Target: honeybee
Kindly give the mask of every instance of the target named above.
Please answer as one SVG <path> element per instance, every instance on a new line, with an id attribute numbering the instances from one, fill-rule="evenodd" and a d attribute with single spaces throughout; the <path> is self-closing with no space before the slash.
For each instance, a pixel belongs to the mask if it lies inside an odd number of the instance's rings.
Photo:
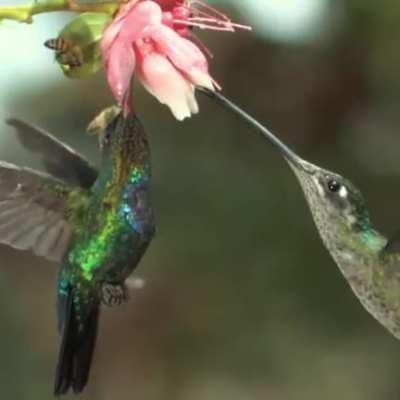
<path id="1" fill-rule="evenodd" d="M 55 51 L 56 55 L 56 59 L 60 64 L 67 65 L 72 68 L 77 68 L 82 66 L 84 61 L 82 52 L 79 47 L 74 45 L 69 41 L 63 38 L 59 37 L 57 38 L 49 39 L 43 44 L 48 48 Z"/>

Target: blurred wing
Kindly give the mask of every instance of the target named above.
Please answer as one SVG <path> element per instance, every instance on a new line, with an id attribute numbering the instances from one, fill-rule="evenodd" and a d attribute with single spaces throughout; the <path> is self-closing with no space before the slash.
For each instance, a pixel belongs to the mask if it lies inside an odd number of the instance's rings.
<path id="1" fill-rule="evenodd" d="M 69 243 L 71 232 L 71 228 L 68 222 L 68 214 L 67 200 L 71 190 L 62 183 L 49 176 L 27 168 L 20 168 L 12 164 L 0 162 L 0 243 L 7 244 L 14 248 L 24 250 L 32 250 L 35 254 L 43 256 L 54 261 L 60 261 L 64 254 Z"/>
<path id="2" fill-rule="evenodd" d="M 84 188 L 88 188 L 92 186 L 98 176 L 98 171 L 90 164 L 88 160 L 68 146 L 50 134 L 45 131 L 18 119 L 12 118 L 7 120 L 7 123 L 15 128 L 18 139 L 25 148 L 40 155 L 43 161 L 46 171 L 50 174 L 72 185 L 77 185 Z"/>

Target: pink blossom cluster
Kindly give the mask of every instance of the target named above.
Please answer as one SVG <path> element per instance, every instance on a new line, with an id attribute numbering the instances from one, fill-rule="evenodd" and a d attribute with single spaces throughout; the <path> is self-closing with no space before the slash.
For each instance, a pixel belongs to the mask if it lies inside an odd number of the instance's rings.
<path id="1" fill-rule="evenodd" d="M 247 28 L 231 22 L 226 16 L 199 0 L 131 0 L 122 6 L 113 21 L 105 30 L 101 44 L 102 55 L 109 85 L 115 98 L 127 114 L 132 111 L 132 78 L 135 74 L 147 90 L 162 103 L 168 106 L 177 120 L 182 120 L 198 112 L 198 105 L 195 96 L 195 88 L 199 86 L 213 90 L 219 87 L 209 74 L 207 57 L 203 53 L 205 47 L 201 45 L 192 32 L 193 27 L 227 31 L 234 31 L 236 27 Z"/>

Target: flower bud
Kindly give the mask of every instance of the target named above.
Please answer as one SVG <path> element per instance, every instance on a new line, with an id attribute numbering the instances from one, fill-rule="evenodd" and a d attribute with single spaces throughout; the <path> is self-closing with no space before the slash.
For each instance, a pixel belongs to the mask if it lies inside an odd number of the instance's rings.
<path id="1" fill-rule="evenodd" d="M 112 18 L 109 14 L 92 12 L 88 12 L 80 15 L 75 18 L 64 27 L 59 36 L 54 42 L 58 42 L 58 46 L 53 48 L 56 52 L 56 59 L 65 75 L 71 78 L 82 78 L 87 77 L 95 73 L 101 68 L 102 64 L 101 54 L 99 44 L 105 27 L 111 22 Z"/>

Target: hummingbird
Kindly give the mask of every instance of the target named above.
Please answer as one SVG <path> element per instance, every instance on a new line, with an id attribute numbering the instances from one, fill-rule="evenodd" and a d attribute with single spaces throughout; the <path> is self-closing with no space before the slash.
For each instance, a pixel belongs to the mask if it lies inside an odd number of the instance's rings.
<path id="1" fill-rule="evenodd" d="M 55 379 L 54 394 L 58 395 L 65 394 L 71 389 L 76 393 L 82 392 L 88 381 L 97 334 L 100 305 L 113 306 L 127 300 L 127 290 L 124 283 L 144 254 L 155 232 L 155 226 L 150 192 L 151 174 L 149 143 L 142 125 L 134 113 L 124 117 L 119 107 L 114 106 L 103 111 L 89 126 L 90 131 L 98 134 L 101 153 L 100 169 L 96 170 L 84 157 L 48 133 L 17 119 L 11 119 L 7 122 L 16 128 L 18 137 L 24 147 L 41 155 L 47 173 L 43 173 L 0 161 L 0 242 L 18 249 L 30 250 L 39 255 L 60 263 L 57 286 L 57 303 L 58 327 L 62 337 Z"/>
<path id="2" fill-rule="evenodd" d="M 274 135 L 268 129 L 231 101 L 219 93 L 199 88 L 207 95 L 245 121 L 258 131 L 282 154 L 297 178 L 309 207 L 316 227 L 324 244 L 360 302 L 369 313 L 398 339 L 400 339 L 400 235 L 396 235 L 390 240 L 374 229 L 366 203 L 362 194 L 358 188 L 347 179 L 337 173 L 324 169 L 301 158 Z"/>

